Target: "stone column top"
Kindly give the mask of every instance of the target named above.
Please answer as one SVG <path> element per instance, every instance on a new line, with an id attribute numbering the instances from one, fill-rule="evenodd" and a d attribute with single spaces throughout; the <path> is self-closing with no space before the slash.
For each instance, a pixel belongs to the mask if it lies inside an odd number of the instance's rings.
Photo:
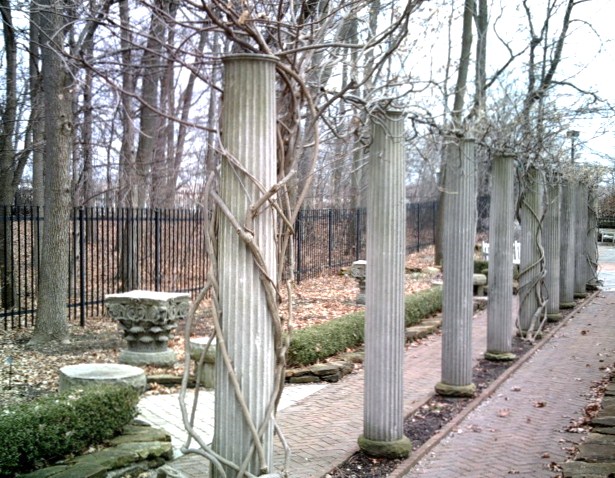
<path id="1" fill-rule="evenodd" d="M 157 291 L 141 290 L 133 290 L 128 292 L 112 294 L 108 294 L 105 296 L 105 300 L 122 300 L 126 299 L 139 300 L 144 300 L 158 302 L 166 302 L 172 300 L 185 299 L 190 300 L 190 294 L 186 293 L 161 292 Z"/>

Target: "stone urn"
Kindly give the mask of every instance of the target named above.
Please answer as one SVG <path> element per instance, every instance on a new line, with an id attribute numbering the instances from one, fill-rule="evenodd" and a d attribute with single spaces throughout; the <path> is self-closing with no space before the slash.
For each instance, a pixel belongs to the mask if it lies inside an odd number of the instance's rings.
<path id="1" fill-rule="evenodd" d="M 119 357 L 119 362 L 132 365 L 151 365 L 163 367 L 172 367 L 176 360 L 175 352 L 168 348 L 168 342 L 173 336 L 179 320 L 186 318 L 189 310 L 190 302 L 190 295 L 186 293 L 175 293 L 135 290 L 124 293 L 106 295 L 105 304 L 111 317 L 117 321 L 127 343 L 127 349 L 122 350 Z"/>

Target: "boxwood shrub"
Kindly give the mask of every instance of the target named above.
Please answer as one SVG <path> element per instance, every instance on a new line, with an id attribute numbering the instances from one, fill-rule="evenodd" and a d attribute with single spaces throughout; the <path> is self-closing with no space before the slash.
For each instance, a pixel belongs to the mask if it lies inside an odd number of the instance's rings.
<path id="1" fill-rule="evenodd" d="M 342 352 L 349 348 L 357 347 L 364 342 L 364 330 L 365 316 L 364 312 L 355 312 L 327 322 L 296 331 L 292 333 L 287 356 L 287 364 L 292 367 L 303 366 L 316 363 L 338 353 Z M 418 324 L 422 320 L 440 311 L 442 306 L 442 287 L 433 287 L 432 288 L 406 297 L 405 302 L 405 326 L 407 327 Z"/>
<path id="2" fill-rule="evenodd" d="M 131 387 L 116 385 L 99 386 L 46 396 L 31 402 L 0 408 L 0 477 L 15 476 L 16 473 L 30 471 L 40 465 L 48 464 L 71 454 L 79 453 L 94 444 L 99 444 L 119 433 L 137 414 L 138 392 Z"/>

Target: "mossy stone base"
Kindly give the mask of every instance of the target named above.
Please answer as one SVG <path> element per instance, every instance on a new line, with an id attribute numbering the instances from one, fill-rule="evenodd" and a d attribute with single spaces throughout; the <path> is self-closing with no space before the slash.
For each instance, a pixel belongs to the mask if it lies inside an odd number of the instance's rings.
<path id="1" fill-rule="evenodd" d="M 561 310 L 562 309 L 571 309 L 575 307 L 575 302 L 560 302 L 559 306 Z"/>
<path id="2" fill-rule="evenodd" d="M 583 299 L 587 297 L 589 295 L 585 292 L 575 292 L 574 294 L 574 298 L 579 299 Z"/>
<path id="3" fill-rule="evenodd" d="M 447 397 L 474 397 L 476 389 L 476 385 L 472 383 L 468 385 L 451 385 L 440 382 L 436 384 L 435 388 L 436 394 Z"/>
<path id="4" fill-rule="evenodd" d="M 412 450 L 412 444 L 409 438 L 405 436 L 398 440 L 392 441 L 369 440 L 362 435 L 358 439 L 358 445 L 363 452 L 370 456 L 379 458 L 396 459 L 400 459 L 407 458 Z"/>
<path id="5" fill-rule="evenodd" d="M 557 322 L 561 320 L 563 316 L 562 315 L 561 313 L 549 313 L 551 314 L 547 314 L 547 318 L 548 322 Z"/>
<path id="6" fill-rule="evenodd" d="M 486 360 L 498 362 L 503 362 L 515 360 L 517 357 L 515 353 L 509 352 L 492 352 L 488 351 L 483 355 Z"/>

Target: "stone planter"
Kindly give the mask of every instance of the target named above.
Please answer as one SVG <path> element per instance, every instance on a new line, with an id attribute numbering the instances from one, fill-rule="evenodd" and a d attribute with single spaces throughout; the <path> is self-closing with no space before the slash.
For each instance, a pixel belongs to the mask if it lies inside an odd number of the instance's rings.
<path id="1" fill-rule="evenodd" d="M 190 302 L 190 294 L 182 293 L 172 293 L 135 290 L 126 293 L 110 294 L 105 297 L 105 303 L 112 318 L 117 321 L 127 343 L 127 349 L 121 351 L 119 359 L 120 363 L 135 365 L 151 365 L 163 367 L 170 367 L 177 361 L 174 351 L 168 348 L 168 342 L 174 335 L 178 320 L 183 319 L 187 316 Z"/>

